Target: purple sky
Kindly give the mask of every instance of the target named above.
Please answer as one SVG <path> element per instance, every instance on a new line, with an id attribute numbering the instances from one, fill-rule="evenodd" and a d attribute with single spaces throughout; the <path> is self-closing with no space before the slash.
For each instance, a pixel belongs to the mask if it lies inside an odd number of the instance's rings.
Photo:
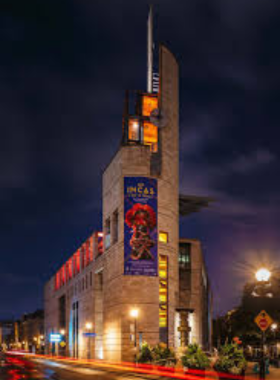
<path id="1" fill-rule="evenodd" d="M 0 86 L 1 145 L 0 154 L 0 228 L 1 254 L 0 279 L 0 318 L 16 317 L 42 305 L 43 284 L 90 233 L 101 226 L 101 174 L 120 143 L 124 91 L 128 89 L 146 89 L 146 24 L 148 5 L 145 1 L 86 1 L 35 0 L 27 2 L 8 0 L 0 4 L 1 43 Z M 164 42 L 177 56 L 180 66 L 181 193 L 210 196 L 216 199 L 211 208 L 182 220 L 181 231 L 183 236 L 202 240 L 215 298 L 215 313 L 224 312 L 238 303 L 241 288 L 252 275 L 253 268 L 266 261 L 278 267 L 280 239 L 278 231 L 280 211 L 279 147 L 280 61 L 280 5 L 279 0 L 194 0 L 182 1 L 167 0 L 155 2 L 156 42 Z"/>

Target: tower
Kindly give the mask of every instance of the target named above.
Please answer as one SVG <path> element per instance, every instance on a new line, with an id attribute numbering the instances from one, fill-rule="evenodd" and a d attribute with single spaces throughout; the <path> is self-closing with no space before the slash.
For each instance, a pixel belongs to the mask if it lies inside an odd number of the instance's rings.
<path id="1" fill-rule="evenodd" d="M 104 289 L 103 298 L 103 342 L 104 358 L 114 360 L 124 360 L 131 359 L 135 353 L 134 339 L 137 345 L 143 341 L 153 344 L 164 342 L 170 346 L 174 346 L 175 320 L 175 312 L 178 301 L 179 283 L 178 272 L 179 216 L 179 149 L 178 145 L 179 127 L 178 65 L 172 53 L 164 46 L 159 47 L 159 93 L 153 93 L 149 84 L 147 93 L 139 91 L 127 94 L 125 112 L 123 120 L 123 133 L 122 144 L 103 174 L 103 225 L 105 249 L 102 268 Z M 138 309 L 137 332 L 130 314 L 131 308 Z M 148 84 L 151 77 L 151 68 L 148 64 Z M 131 107 L 131 98 L 134 102 L 135 107 Z M 151 28 L 151 14 L 149 24 Z"/>

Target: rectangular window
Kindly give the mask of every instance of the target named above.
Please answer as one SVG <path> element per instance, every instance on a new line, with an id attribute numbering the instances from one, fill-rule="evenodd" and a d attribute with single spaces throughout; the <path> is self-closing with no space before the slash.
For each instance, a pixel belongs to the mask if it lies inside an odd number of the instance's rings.
<path id="1" fill-rule="evenodd" d="M 159 242 L 166 243 L 168 243 L 168 233 L 166 232 L 159 232 Z"/>
<path id="2" fill-rule="evenodd" d="M 119 217 L 118 210 L 116 210 L 113 215 L 113 223 L 112 230 L 113 228 L 112 233 L 113 243 L 117 242 L 118 240 L 118 231 Z"/>
<path id="3" fill-rule="evenodd" d="M 142 98 L 142 115 L 148 117 L 150 117 L 151 113 L 154 109 L 158 108 L 158 98 L 157 96 L 145 95 Z"/>
<path id="4" fill-rule="evenodd" d="M 61 328 L 65 328 L 66 326 L 66 299 L 65 295 L 64 295 L 60 297 L 58 301 L 59 303 L 59 327 Z"/>
<path id="5" fill-rule="evenodd" d="M 138 119 L 134 119 L 130 118 L 128 121 L 128 139 L 131 141 L 139 142 L 140 138 L 140 124 Z"/>
<path id="6" fill-rule="evenodd" d="M 168 322 L 168 257 L 160 254 L 159 259 L 159 322 L 161 341 L 165 343 L 166 343 L 167 332 Z"/>
<path id="7" fill-rule="evenodd" d="M 111 229 L 110 218 L 108 218 L 105 223 L 105 249 L 108 249 L 110 247 L 111 243 Z"/>
<path id="8" fill-rule="evenodd" d="M 90 288 L 92 285 L 92 272 L 90 272 Z"/>
<path id="9" fill-rule="evenodd" d="M 181 242 L 179 245 L 179 267 L 182 269 L 191 269 L 191 243 L 189 243 Z"/>
<path id="10" fill-rule="evenodd" d="M 191 243 L 185 242 L 181 242 L 179 245 L 179 278 L 180 290 L 182 291 L 191 289 Z"/>
<path id="11" fill-rule="evenodd" d="M 144 145 L 149 145 L 151 149 L 152 152 L 157 152 L 158 148 L 158 129 L 155 125 L 150 122 L 146 121 L 144 121 L 143 126 L 143 141 Z"/>

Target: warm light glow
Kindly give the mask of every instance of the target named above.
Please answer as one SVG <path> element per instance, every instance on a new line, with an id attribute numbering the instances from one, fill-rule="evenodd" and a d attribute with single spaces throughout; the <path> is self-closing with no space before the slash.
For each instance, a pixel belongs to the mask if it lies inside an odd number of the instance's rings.
<path id="1" fill-rule="evenodd" d="M 256 273 L 256 277 L 257 281 L 262 282 L 268 281 L 269 280 L 271 276 L 271 272 L 267 269 L 266 268 L 263 268 L 259 269 Z"/>
<path id="2" fill-rule="evenodd" d="M 274 323 L 271 325 L 271 329 L 275 331 L 277 329 L 278 325 L 275 323 Z"/>
<path id="3" fill-rule="evenodd" d="M 143 126 L 143 141 L 145 145 L 149 145 L 151 147 L 151 151 L 153 152 L 157 152 L 158 146 L 158 128 L 150 122 L 144 121 Z"/>
<path id="4" fill-rule="evenodd" d="M 44 337 L 42 334 L 40 337 L 41 340 L 45 338 Z"/>
<path id="5" fill-rule="evenodd" d="M 158 108 L 158 96 L 144 95 L 142 99 L 142 115 L 145 116 L 149 117 L 154 109 Z"/>
<path id="6" fill-rule="evenodd" d="M 63 329 L 61 329 L 60 332 L 61 335 L 65 335 L 65 330 Z"/>
<path id="7" fill-rule="evenodd" d="M 136 119 L 129 119 L 128 136 L 129 140 L 135 141 L 139 141 L 139 121 Z"/>
<path id="8" fill-rule="evenodd" d="M 136 318 L 138 318 L 139 312 L 139 310 L 137 309 L 132 309 L 130 312 L 131 317 Z"/>
<path id="9" fill-rule="evenodd" d="M 87 322 L 85 325 L 86 329 L 88 330 L 92 329 L 93 326 L 91 322 Z"/>
<path id="10" fill-rule="evenodd" d="M 164 232 L 160 232 L 159 235 L 159 241 L 163 243 L 168 243 L 168 233 Z"/>
<path id="11" fill-rule="evenodd" d="M 37 337 L 34 337 L 33 340 L 36 341 L 37 341 Z"/>

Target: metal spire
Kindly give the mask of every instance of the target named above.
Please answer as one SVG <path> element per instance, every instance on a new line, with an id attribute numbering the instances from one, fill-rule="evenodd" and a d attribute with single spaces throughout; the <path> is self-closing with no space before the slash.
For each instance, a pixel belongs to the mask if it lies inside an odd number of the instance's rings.
<path id="1" fill-rule="evenodd" d="M 147 92 L 152 94 L 153 90 L 152 86 L 153 80 L 153 9 L 151 4 L 150 6 L 148 19 L 147 26 Z"/>

